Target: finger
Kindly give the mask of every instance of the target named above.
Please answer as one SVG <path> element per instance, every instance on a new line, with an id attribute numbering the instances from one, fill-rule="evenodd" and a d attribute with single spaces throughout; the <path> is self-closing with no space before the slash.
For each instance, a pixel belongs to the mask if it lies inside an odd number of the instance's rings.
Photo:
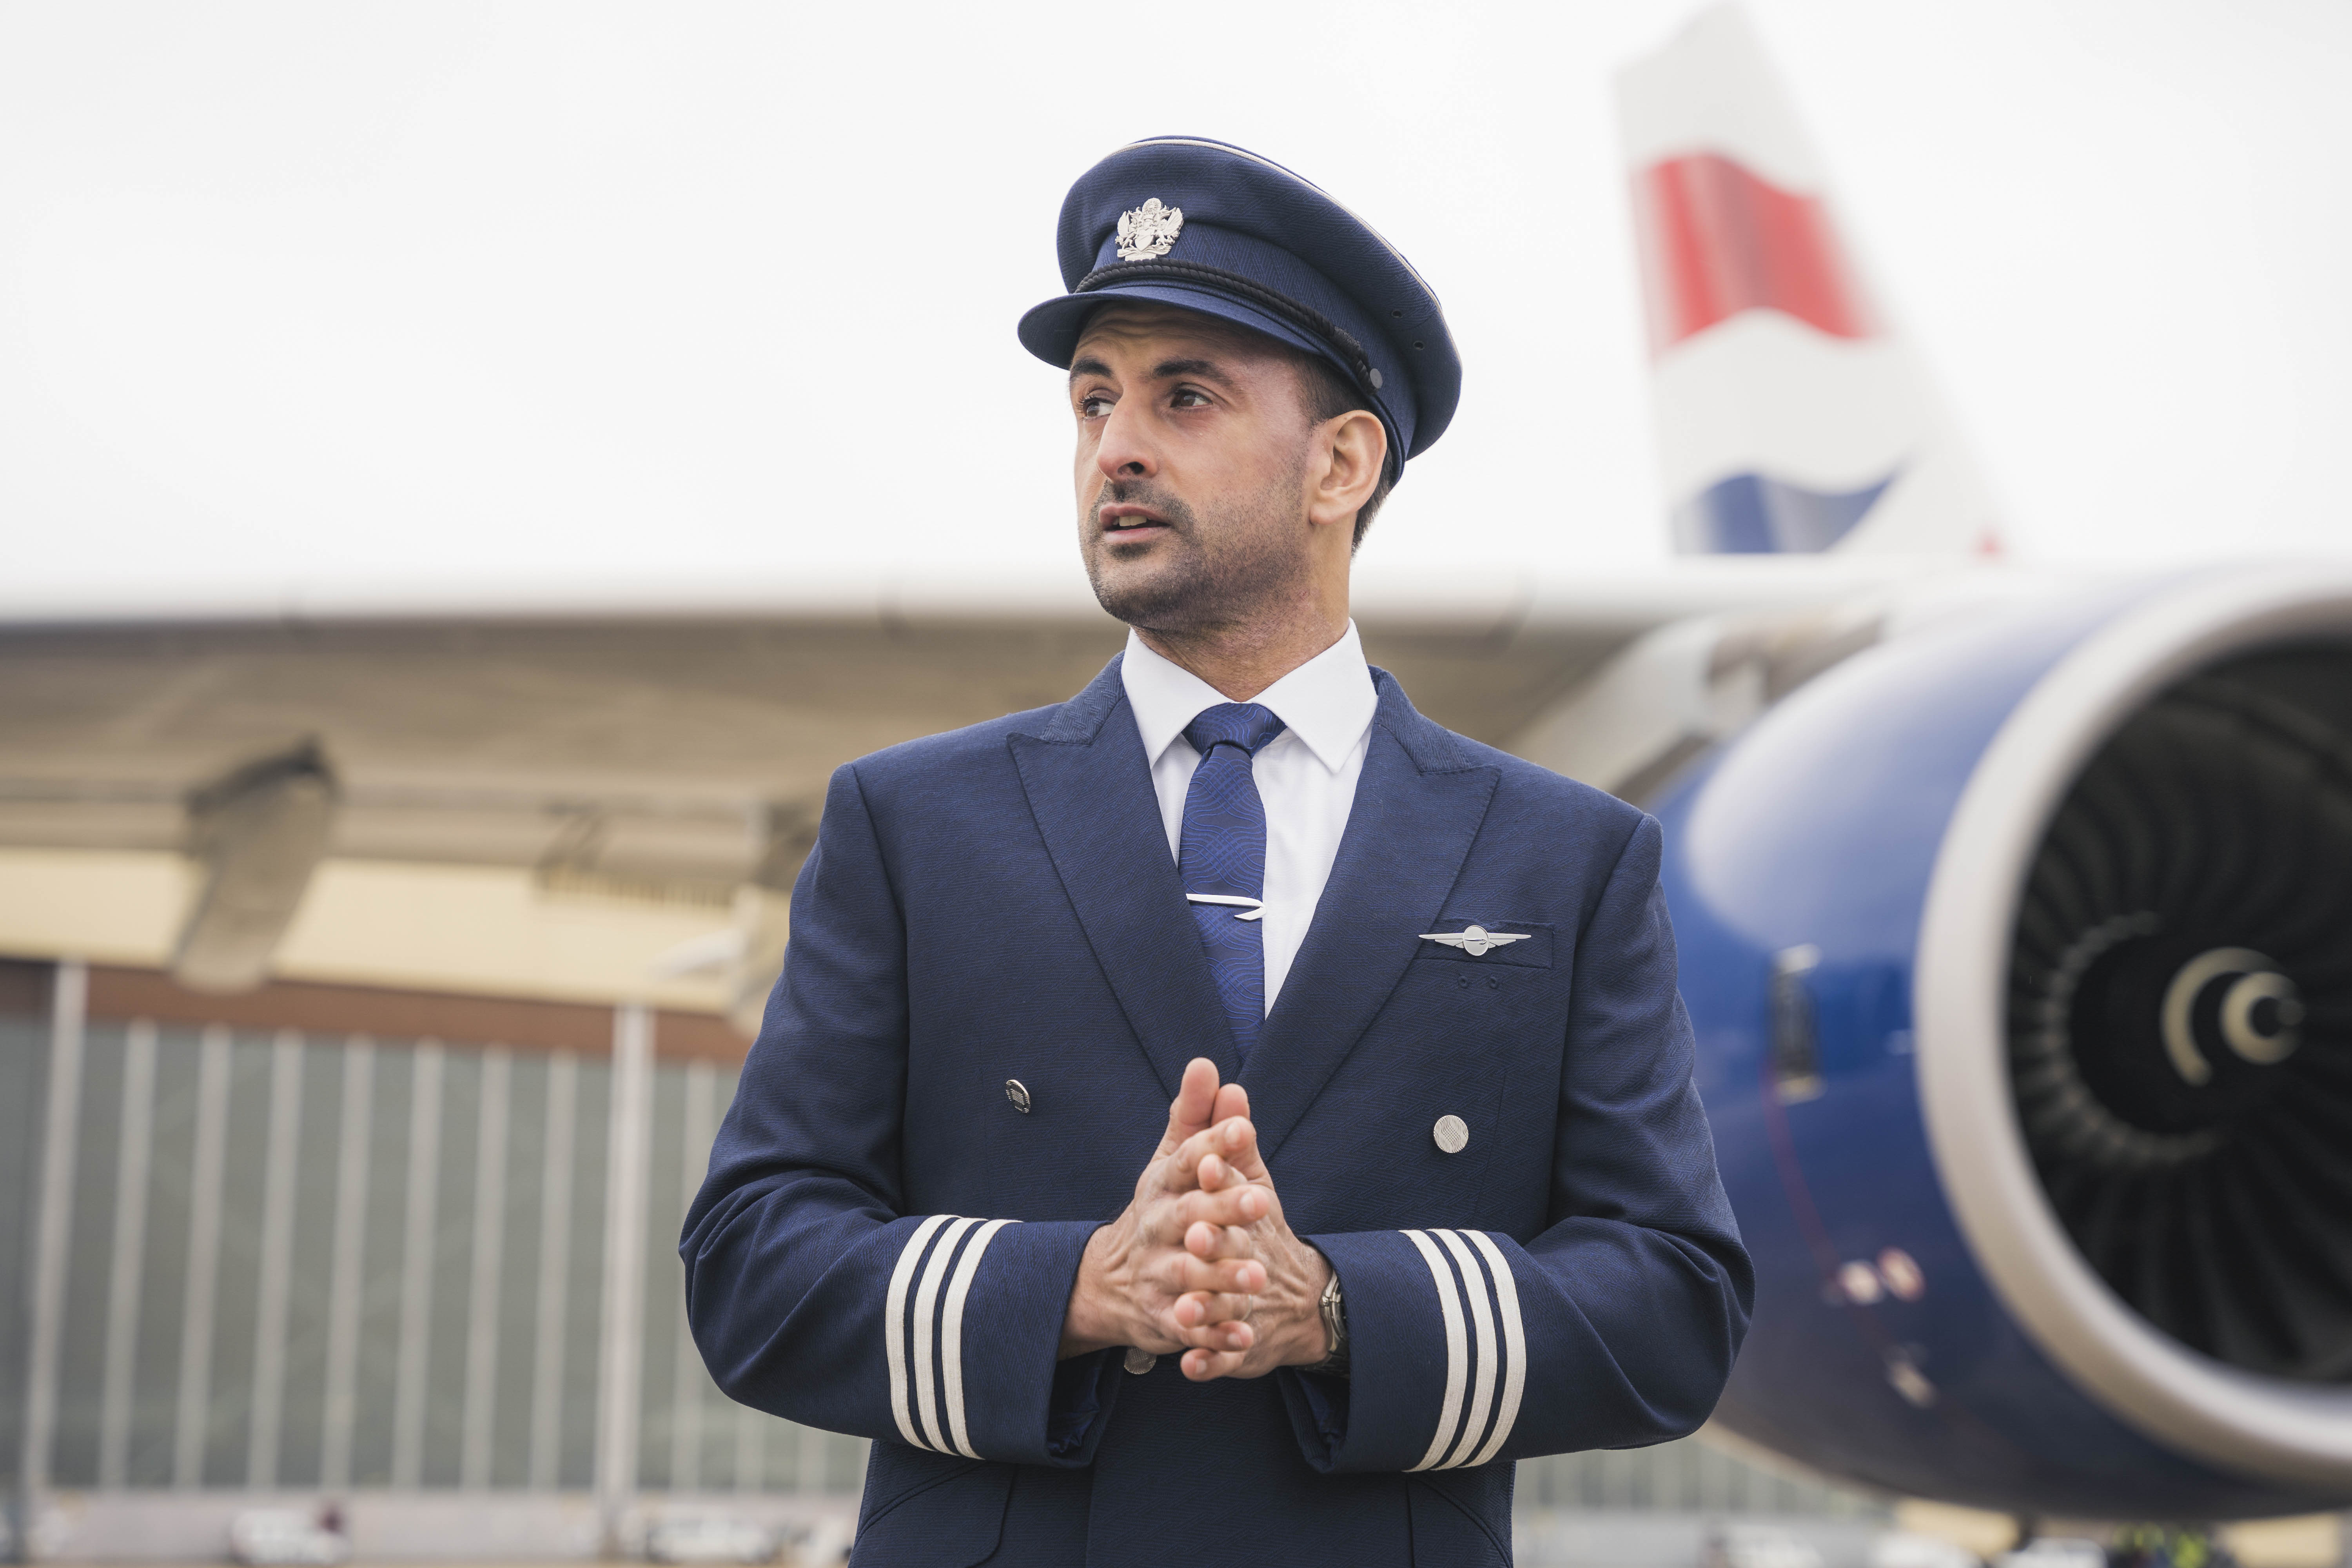
<path id="1" fill-rule="evenodd" d="M 1166 1250 L 1153 1249 L 1140 1270 L 1141 1279 L 1159 1292 L 1171 1298 L 1194 1290 L 1255 1290 L 1264 1287 L 1248 1281 L 1263 1281 L 1267 1267 L 1258 1258 L 1253 1237 L 1244 1246 L 1226 1256 L 1200 1258 L 1181 1247 Z M 1221 1238 L 1215 1251 L 1228 1253 L 1230 1239 Z"/>
<path id="2" fill-rule="evenodd" d="M 1213 1141 L 1213 1152 L 1248 1181 L 1272 1184 L 1259 1151 L 1255 1125 L 1245 1115 L 1225 1120 L 1218 1123 L 1204 1135 Z"/>
<path id="3" fill-rule="evenodd" d="M 1227 1163 L 1213 1155 L 1205 1156 L 1190 1179 L 1182 1176 L 1171 1164 L 1163 1168 L 1161 1189 L 1180 1196 L 1181 1211 L 1185 1221 L 1205 1220 L 1213 1224 L 1251 1226 L 1273 1213 L 1279 1205 L 1269 1182 L 1250 1182 Z"/>
<path id="4" fill-rule="evenodd" d="M 1194 1258 L 1181 1251 L 1166 1255 L 1149 1270 L 1152 1289 L 1165 1298 L 1173 1299 L 1194 1293 L 1241 1295 L 1262 1293 L 1266 1288 L 1267 1273 L 1265 1265 L 1254 1258 L 1209 1261 Z"/>
<path id="5" fill-rule="evenodd" d="M 1255 1127 L 1244 1118 L 1229 1120 L 1196 1131 L 1183 1140 L 1173 1152 L 1172 1163 L 1195 1172 L 1201 1161 L 1212 1153 L 1219 1155 L 1223 1162 L 1248 1174 L 1248 1165 L 1240 1152 L 1246 1150 L 1249 1161 L 1255 1158 Z"/>
<path id="6" fill-rule="evenodd" d="M 1197 1189 L 1203 1194 L 1229 1194 L 1244 1204 L 1241 1209 L 1224 1212 L 1229 1215 L 1217 1223 L 1252 1224 L 1272 1211 L 1275 1205 L 1269 1183 L 1253 1182 L 1222 1157 L 1213 1153 L 1204 1155 L 1182 1190 Z"/>
<path id="7" fill-rule="evenodd" d="M 1249 1226 L 1271 1214 L 1279 1205 L 1269 1185 L 1245 1181 L 1227 1168 L 1225 1182 L 1216 1188 L 1191 1196 L 1184 1213 L 1187 1220 L 1199 1219 L 1220 1225 Z"/>
<path id="8" fill-rule="evenodd" d="M 1247 1229 L 1276 1206 L 1267 1189 L 1243 1184 L 1216 1193 L 1192 1192 L 1179 1195 L 1168 1210 L 1178 1222 L 1178 1227 L 1165 1233 L 1179 1239 L 1195 1224 L 1204 1224 L 1213 1227 Z"/>
<path id="9" fill-rule="evenodd" d="M 1217 1149 L 1213 1128 L 1194 1129 L 1169 1155 L 1169 1163 L 1190 1173 L 1195 1173 L 1202 1159 Z"/>
<path id="10" fill-rule="evenodd" d="M 1171 1104 L 1168 1127 L 1159 1152 L 1163 1155 L 1181 1147 L 1187 1140 L 1211 1124 L 1219 1089 L 1219 1075 L 1214 1063 L 1204 1058 L 1196 1058 L 1187 1064 L 1176 1098 Z"/>
<path id="11" fill-rule="evenodd" d="M 1235 1116 L 1246 1116 L 1248 1112 L 1248 1099 L 1246 1091 L 1237 1083 L 1228 1083 L 1220 1088 L 1216 1096 L 1211 1119 L 1212 1122 L 1222 1121 Z"/>
<path id="12" fill-rule="evenodd" d="M 1254 1258 L 1209 1261 L 1180 1254 L 1181 1265 L 1167 1276 L 1165 1285 L 1171 1294 L 1180 1296 L 1199 1292 L 1241 1295 L 1262 1293 L 1267 1287 L 1267 1273 L 1264 1263 Z"/>
<path id="13" fill-rule="evenodd" d="M 1183 1373 L 1191 1381 L 1204 1382 L 1238 1373 L 1244 1359 L 1240 1353 L 1220 1353 L 1196 1348 L 1185 1352 L 1180 1364 Z"/>
<path id="14" fill-rule="evenodd" d="M 1275 1207 L 1270 1183 L 1253 1182 L 1230 1162 L 1212 1153 L 1202 1155 L 1198 1164 L 1187 1166 L 1181 1149 L 1176 1155 L 1154 1163 L 1159 1191 L 1171 1195 L 1200 1194 L 1193 1202 L 1221 1195 L 1229 1204 L 1246 1190 L 1256 1190 L 1264 1200 L 1241 1220 L 1221 1219 L 1217 1223 L 1251 1223 Z M 1207 1217 L 1205 1210 L 1199 1217 Z"/>
<path id="15" fill-rule="evenodd" d="M 1186 1226 L 1182 1243 L 1184 1249 L 1192 1258 L 1206 1263 L 1255 1258 L 1256 1250 L 1253 1237 L 1239 1226 L 1216 1224 L 1200 1219 Z"/>
<path id="16" fill-rule="evenodd" d="M 1213 1353 L 1245 1353 L 1255 1345 L 1255 1331 L 1253 1325 L 1238 1320 L 1225 1320 L 1199 1328 L 1179 1329 L 1176 1333 L 1181 1346 L 1205 1350 Z"/>
<path id="17" fill-rule="evenodd" d="M 1254 1315 L 1257 1297 L 1252 1294 L 1202 1291 L 1186 1294 L 1179 1299 L 1171 1312 L 1180 1328 L 1189 1330 L 1215 1327 L 1231 1323 L 1247 1323 Z M 1187 1342 L 1210 1344 L 1212 1348 L 1244 1348 L 1240 1346 L 1212 1344 L 1208 1339 L 1194 1339 Z"/>
<path id="18" fill-rule="evenodd" d="M 1204 1121 L 1187 1121 L 1187 1117 L 1206 1117 L 1206 1107 L 1215 1099 L 1217 1072 L 1214 1064 L 1204 1058 L 1195 1058 L 1187 1068 L 1177 1100 L 1171 1104 L 1169 1126 L 1154 1159 L 1155 1180 L 1163 1191 L 1181 1194 L 1197 1185 L 1197 1165 L 1200 1155 L 1213 1145 L 1202 1141 L 1210 1131 Z"/>

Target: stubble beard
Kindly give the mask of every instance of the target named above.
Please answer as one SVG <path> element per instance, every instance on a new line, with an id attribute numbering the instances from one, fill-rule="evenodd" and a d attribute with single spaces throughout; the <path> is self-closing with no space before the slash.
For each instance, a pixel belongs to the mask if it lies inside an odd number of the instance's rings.
<path id="1" fill-rule="evenodd" d="M 1089 544 L 1085 564 L 1098 602 L 1112 617 L 1144 631 L 1178 636 L 1234 626 L 1297 598 L 1306 591 L 1311 575 L 1297 500 L 1300 474 L 1289 476 L 1213 512 L 1208 527 L 1186 501 L 1146 481 L 1107 481 L 1088 514 Z M 1161 540 L 1153 552 L 1160 558 L 1131 571 L 1116 556 L 1115 537 L 1100 534 L 1096 519 L 1105 504 L 1146 505 L 1167 521 L 1173 536 Z"/>

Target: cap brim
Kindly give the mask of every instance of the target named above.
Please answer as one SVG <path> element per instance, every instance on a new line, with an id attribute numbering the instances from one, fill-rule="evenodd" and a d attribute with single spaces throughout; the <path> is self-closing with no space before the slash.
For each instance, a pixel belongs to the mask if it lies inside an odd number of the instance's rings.
<path id="1" fill-rule="evenodd" d="M 1322 345 L 1295 327 L 1244 301 L 1212 289 L 1161 280 L 1139 280 L 1130 284 L 1113 284 L 1082 294 L 1066 295 L 1038 304 L 1021 318 L 1017 330 L 1020 342 L 1035 356 L 1058 368 L 1068 368 L 1087 320 L 1105 306 L 1121 302 L 1150 301 L 1196 311 L 1256 331 L 1287 345 L 1327 360 L 1331 356 Z"/>

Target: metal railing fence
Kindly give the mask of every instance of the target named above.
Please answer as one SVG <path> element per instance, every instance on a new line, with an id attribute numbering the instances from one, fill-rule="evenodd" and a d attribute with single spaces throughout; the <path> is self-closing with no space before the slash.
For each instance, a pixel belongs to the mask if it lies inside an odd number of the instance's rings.
<path id="1" fill-rule="evenodd" d="M 593 1489 L 610 1511 L 642 1491 L 841 1492 L 860 1482 L 864 1441 L 801 1428 L 728 1401 L 710 1382 L 687 1331 L 676 1236 L 734 1086 L 734 1072 L 710 1061 L 656 1061 L 648 1011 L 615 1008 L 610 1057 L 479 1044 L 87 1019 L 80 965 L 58 965 L 50 1016 L 0 1017 L 0 1247 L 25 1263 L 26 1288 L 0 1316 L 0 1344 L 10 1345 L 0 1443 L 24 1521 L 52 1489 Z"/>

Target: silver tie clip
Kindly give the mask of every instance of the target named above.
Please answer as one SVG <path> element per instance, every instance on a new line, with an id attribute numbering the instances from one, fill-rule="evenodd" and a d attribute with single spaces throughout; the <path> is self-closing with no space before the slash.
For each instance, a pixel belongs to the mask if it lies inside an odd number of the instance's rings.
<path id="1" fill-rule="evenodd" d="M 1240 896 L 1188 893 L 1184 896 L 1191 903 L 1224 906 L 1237 906 L 1235 919 L 1244 921 L 1257 921 L 1263 917 L 1262 900 Z"/>

